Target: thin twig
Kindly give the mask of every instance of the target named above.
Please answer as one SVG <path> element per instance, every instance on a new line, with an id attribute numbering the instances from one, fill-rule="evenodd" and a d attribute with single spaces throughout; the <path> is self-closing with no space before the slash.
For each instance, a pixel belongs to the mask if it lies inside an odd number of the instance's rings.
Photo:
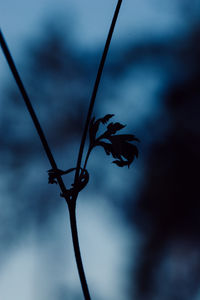
<path id="1" fill-rule="evenodd" d="M 35 112 L 33 108 L 29 97 L 26 91 L 22 81 L 17 70 L 14 62 L 2 33 L 0 29 L 0 44 L 6 58 L 11 71 L 19 89 L 26 105 L 31 117 L 39 136 L 42 143 L 44 149 L 51 165 L 53 169 L 57 169 L 57 166 L 49 146 L 41 126 Z M 58 176 L 57 178 L 62 192 L 66 191 L 65 190 L 65 186 L 61 177 L 62 176 Z"/>
<path id="2" fill-rule="evenodd" d="M 99 66 L 94 86 L 91 98 L 87 116 L 83 133 L 80 145 L 77 163 L 76 169 L 74 183 L 75 188 L 77 184 L 78 183 L 79 173 L 80 170 L 83 153 L 85 143 L 88 129 L 91 117 L 93 110 L 96 97 L 104 66 L 107 55 L 112 37 L 116 23 L 121 5 L 122 4 L 122 0 L 118 0 L 118 1 L 113 17 L 109 31 L 105 45 L 101 60 Z M 76 193 L 73 200 L 76 201 L 76 199 L 78 195 L 78 193 Z"/>
<path id="3" fill-rule="evenodd" d="M 47 156 L 51 165 L 53 169 L 57 169 L 57 166 L 43 131 L 40 124 L 27 93 L 18 72 L 15 65 L 2 33 L 0 29 L 0 44 L 12 73 L 16 81 L 18 87 L 24 100 L 28 110 L 30 114 L 39 136 Z M 77 267 L 82 288 L 85 300 L 90 300 L 89 290 L 87 284 L 80 252 L 76 220 L 75 208 L 76 202 L 72 202 L 65 196 L 66 203 L 67 201 L 69 211 L 71 228 L 72 238 Z M 65 185 L 60 175 L 57 175 L 57 179 L 61 190 L 64 195 L 66 189 Z"/>
<path id="4" fill-rule="evenodd" d="M 74 201 L 68 201 L 68 206 L 69 210 L 70 220 L 72 235 L 73 244 L 76 261 L 79 275 L 80 281 L 82 286 L 82 290 L 84 295 L 85 300 L 91 300 L 89 291 L 88 287 L 84 270 L 82 261 L 79 243 L 78 233 L 77 229 L 76 214 L 76 202 Z"/>
<path id="5" fill-rule="evenodd" d="M 85 142 L 90 121 L 99 85 L 108 51 L 117 19 L 119 12 L 121 6 L 122 0 L 118 0 L 118 1 L 112 21 L 107 38 L 102 56 L 98 70 L 92 94 L 89 108 L 84 130 L 81 141 L 77 163 L 74 181 L 75 192 L 71 201 L 65 197 L 69 209 L 72 237 L 74 249 L 78 271 L 85 300 L 91 300 L 89 292 L 82 262 L 79 244 L 77 228 L 76 219 L 76 199 L 78 195 L 78 190 L 76 187 L 78 183 L 79 175 Z M 10 68 L 30 114 L 39 136 L 47 156 L 51 165 L 53 169 L 57 169 L 57 166 L 47 141 L 40 124 L 24 86 L 17 70 L 2 33 L 0 29 L 0 42 L 1 46 Z M 58 175 L 57 178 L 60 188 L 63 194 L 65 193 L 66 189 L 63 181 L 60 175 Z M 89 155 L 89 151 L 85 163 L 85 168 Z"/>

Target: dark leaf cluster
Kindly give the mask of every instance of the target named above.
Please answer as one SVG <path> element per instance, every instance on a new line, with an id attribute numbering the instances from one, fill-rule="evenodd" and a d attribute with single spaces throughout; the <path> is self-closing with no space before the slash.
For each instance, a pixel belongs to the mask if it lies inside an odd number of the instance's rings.
<path id="1" fill-rule="evenodd" d="M 111 154 L 115 160 L 112 162 L 120 167 L 127 166 L 129 167 L 135 158 L 138 158 L 138 147 L 129 142 L 135 141 L 138 142 L 140 141 L 133 135 L 131 134 L 115 134 L 126 126 L 118 122 L 114 123 L 112 122 L 108 124 L 105 132 L 98 137 L 97 138 L 97 133 L 99 129 L 100 124 L 106 125 L 106 123 L 115 115 L 111 114 L 107 114 L 102 118 L 97 119 L 97 120 L 93 117 L 91 121 L 89 130 L 90 142 L 90 147 L 91 149 L 97 146 L 102 146 L 108 156 Z"/>

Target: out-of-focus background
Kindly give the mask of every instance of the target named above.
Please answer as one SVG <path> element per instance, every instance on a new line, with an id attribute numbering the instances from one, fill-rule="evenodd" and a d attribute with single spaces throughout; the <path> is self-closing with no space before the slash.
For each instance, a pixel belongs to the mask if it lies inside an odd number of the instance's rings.
<path id="1" fill-rule="evenodd" d="M 91 181 L 78 198 L 77 215 L 81 249 L 92 300 L 177 300 L 200 300 L 200 201 L 199 182 L 200 158 L 200 43 L 200 0 L 128 0 L 123 2 L 100 86 L 94 111 L 96 118 L 109 113 L 115 114 L 114 120 L 128 125 L 122 132 L 135 134 L 141 141 L 139 145 L 139 157 L 129 169 L 116 167 L 102 149 L 96 149 L 91 155 L 88 166 Z M 47 171 L 50 167 L 40 142 L 6 62 L 1 51 L 0 56 L 0 298 L 4 300 L 16 299 L 25 300 L 83 300 L 73 253 L 67 208 L 56 185 L 48 185 Z M 0 6 L 0 17 L 1 27 L 56 159 L 59 167 L 64 170 L 75 166 L 81 134 L 98 65 L 117 0 L 61 0 L 19 1 L 3 0 Z M 71 178 L 66 178 L 68 185 Z"/>

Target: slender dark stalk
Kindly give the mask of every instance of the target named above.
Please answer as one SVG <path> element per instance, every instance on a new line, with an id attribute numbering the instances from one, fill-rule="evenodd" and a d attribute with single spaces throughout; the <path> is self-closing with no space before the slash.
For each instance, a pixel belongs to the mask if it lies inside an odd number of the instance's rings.
<path id="1" fill-rule="evenodd" d="M 23 98 L 30 115 L 37 131 L 41 141 L 44 149 L 51 165 L 53 169 L 57 169 L 57 166 L 49 146 L 41 126 L 35 112 L 33 108 L 29 97 L 26 91 L 22 81 L 17 70 L 7 45 L 2 33 L 0 29 L 0 44 L 1 46 L 9 66 L 15 80 Z M 60 186 L 62 192 L 66 191 L 65 190 L 65 186 L 61 177 L 62 176 L 58 176 L 58 182 Z"/>
<path id="2" fill-rule="evenodd" d="M 30 114 L 39 136 L 45 151 L 51 165 L 53 169 L 57 169 L 57 166 L 43 131 L 40 124 L 27 93 L 20 77 L 13 60 L 4 38 L 2 33 L 0 29 L 0 44 L 12 73 L 15 80 L 23 98 Z M 69 199 L 65 197 L 65 199 L 68 205 L 69 211 L 71 228 L 73 245 L 75 254 L 76 262 L 79 274 L 81 284 L 85 300 L 90 300 L 89 292 L 84 271 L 81 257 L 77 229 L 76 220 L 75 207 L 76 203 L 74 200 L 73 202 Z M 57 178 L 60 188 L 63 194 L 65 193 L 66 189 L 65 185 L 61 177 L 58 174 Z"/>
<path id="3" fill-rule="evenodd" d="M 93 148 L 91 147 L 90 146 L 86 155 L 85 162 L 84 163 L 83 170 L 86 169 L 87 163 L 91 152 Z"/>
<path id="4" fill-rule="evenodd" d="M 107 38 L 97 74 L 91 98 L 85 125 L 80 145 L 76 169 L 74 181 L 74 190 L 73 199 L 65 197 L 66 203 L 67 201 L 69 211 L 71 228 L 73 244 L 77 266 L 85 300 L 91 300 L 89 292 L 82 262 L 79 244 L 77 228 L 76 219 L 76 200 L 79 192 L 77 187 L 78 185 L 79 175 L 85 142 L 90 121 L 98 89 L 107 55 L 112 37 L 122 1 L 123 0 L 118 0 Z M 38 119 L 33 108 L 30 100 L 22 81 L 16 68 L 14 62 L 7 46 L 1 30 L 0 31 L 0 43 L 3 51 L 15 80 L 23 98 L 31 117 L 39 136 L 46 154 L 53 169 L 57 170 L 57 166 L 47 141 L 40 124 Z M 65 194 L 66 188 L 64 183 L 60 175 L 57 175 L 57 179 L 61 190 L 63 194 Z M 86 167 L 89 156 L 91 149 L 89 149 L 85 161 L 84 168 Z"/>
<path id="5" fill-rule="evenodd" d="M 82 284 L 82 287 L 85 298 L 85 300 L 90 300 L 90 296 L 86 280 L 82 263 L 79 245 L 77 232 L 76 219 L 76 215 L 75 211 L 76 207 L 76 200 L 78 196 L 78 192 L 76 188 L 78 182 L 79 176 L 84 147 L 86 139 L 88 129 L 91 117 L 93 110 L 96 97 L 101 78 L 107 55 L 112 37 L 116 23 L 119 12 L 121 6 L 122 0 L 118 0 L 118 2 L 114 14 L 109 31 L 105 45 L 101 60 L 99 66 L 91 98 L 87 116 L 83 133 L 80 145 L 74 181 L 75 191 L 73 198 L 71 203 L 70 201 L 69 207 L 70 218 L 72 234 L 74 248 L 80 280 Z M 87 168 L 86 167 L 89 156 L 92 149 L 89 148 L 86 157 L 83 169 Z M 70 208 L 71 204 L 73 208 Z"/>
<path id="6" fill-rule="evenodd" d="M 76 201 L 69 201 L 68 204 L 70 219 L 70 221 L 72 236 L 74 251 L 77 265 L 80 281 L 82 286 L 82 290 L 85 298 L 85 300 L 91 300 L 88 287 L 87 284 L 86 277 L 84 271 L 81 255 L 79 244 L 78 233 L 77 229 L 76 214 Z"/>
<path id="7" fill-rule="evenodd" d="M 96 97 L 98 89 L 102 74 L 105 62 L 109 48 L 112 37 L 116 23 L 121 5 L 122 4 L 122 0 L 118 0 L 118 1 L 113 17 L 109 31 L 105 45 L 101 60 L 99 66 L 92 94 L 90 101 L 90 103 L 87 116 L 83 133 L 80 145 L 77 163 L 75 177 L 74 181 L 75 185 L 76 186 L 78 182 L 79 174 L 83 153 L 85 143 L 88 129 L 91 117 L 93 110 Z M 77 198 L 78 194 L 76 194 Z"/>

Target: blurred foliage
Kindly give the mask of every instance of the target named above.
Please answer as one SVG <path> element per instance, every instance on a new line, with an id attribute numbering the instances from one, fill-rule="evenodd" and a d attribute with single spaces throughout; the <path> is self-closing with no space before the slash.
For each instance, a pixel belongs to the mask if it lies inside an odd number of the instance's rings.
<path id="1" fill-rule="evenodd" d="M 162 94 L 165 102 L 169 125 L 164 135 L 156 142 L 152 144 L 146 161 L 146 168 L 144 178 L 144 184 L 139 199 L 131 217 L 143 234 L 143 238 L 137 265 L 135 279 L 135 291 L 137 299 L 194 299 L 199 289 L 200 269 L 200 218 L 199 188 L 200 148 L 200 101 L 200 87 L 199 83 L 200 77 L 199 65 L 200 57 L 200 48 L 198 42 L 200 35 L 200 26 L 193 28 L 184 36 L 167 44 L 167 51 L 161 61 L 167 58 L 169 75 L 170 79 L 166 91 Z M 161 118 L 154 126 L 166 127 Z"/>

